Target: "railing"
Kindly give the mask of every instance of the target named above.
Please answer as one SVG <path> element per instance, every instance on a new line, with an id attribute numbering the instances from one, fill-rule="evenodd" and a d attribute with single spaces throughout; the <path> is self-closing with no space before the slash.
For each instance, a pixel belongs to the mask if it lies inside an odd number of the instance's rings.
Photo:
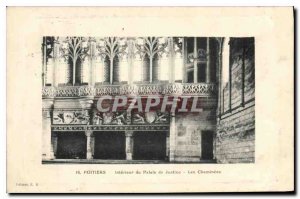
<path id="1" fill-rule="evenodd" d="M 152 84 L 116 85 L 98 85 L 93 87 L 91 86 L 74 86 L 52 87 L 43 87 L 42 92 L 42 98 L 53 98 L 76 97 L 84 97 L 88 96 L 97 97 L 108 95 L 112 96 L 119 95 L 135 96 L 137 95 L 141 96 L 154 95 L 177 95 L 208 97 L 212 96 L 216 94 L 216 87 L 214 83 L 166 83 L 162 84 Z"/>

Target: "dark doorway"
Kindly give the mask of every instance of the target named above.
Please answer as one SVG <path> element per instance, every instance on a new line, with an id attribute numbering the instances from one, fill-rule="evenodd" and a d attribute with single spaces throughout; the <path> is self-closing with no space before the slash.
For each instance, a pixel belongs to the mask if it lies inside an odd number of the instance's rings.
<path id="1" fill-rule="evenodd" d="M 213 131 L 202 131 L 201 148 L 202 154 L 201 158 L 204 160 L 212 160 L 213 158 Z"/>
<path id="2" fill-rule="evenodd" d="M 94 158 L 95 159 L 124 159 L 126 158 L 125 149 L 125 134 L 126 133 L 122 132 L 110 131 L 112 132 L 96 132 L 94 133 L 95 137 Z"/>
<path id="3" fill-rule="evenodd" d="M 59 159 L 85 159 L 86 157 L 86 137 L 84 133 L 85 132 L 62 132 L 57 134 L 57 149 L 56 158 Z"/>
<path id="4" fill-rule="evenodd" d="M 158 132 L 152 131 L 150 132 L 135 132 L 134 136 L 134 140 L 133 151 L 134 149 L 133 155 L 133 159 L 138 160 L 165 160 L 166 156 L 166 132 Z"/>

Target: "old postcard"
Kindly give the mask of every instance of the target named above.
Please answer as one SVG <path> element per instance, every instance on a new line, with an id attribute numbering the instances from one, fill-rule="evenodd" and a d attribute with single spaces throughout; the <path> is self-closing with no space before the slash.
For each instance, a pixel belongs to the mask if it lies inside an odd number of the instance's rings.
<path id="1" fill-rule="evenodd" d="M 290 191 L 294 191 L 294 133 L 293 112 L 294 86 L 294 23 L 292 7 L 189 7 L 150 7 L 121 8 L 115 7 L 7 7 L 7 192 L 12 193 L 140 193 Z"/>

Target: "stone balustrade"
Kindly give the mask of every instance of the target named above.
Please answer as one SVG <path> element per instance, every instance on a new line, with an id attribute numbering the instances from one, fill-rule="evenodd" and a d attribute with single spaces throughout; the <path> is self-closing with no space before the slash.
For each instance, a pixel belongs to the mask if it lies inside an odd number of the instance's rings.
<path id="1" fill-rule="evenodd" d="M 51 87 L 47 86 L 42 88 L 42 98 L 57 98 L 80 97 L 86 97 L 90 96 L 93 97 L 98 97 L 106 95 L 114 96 L 119 95 L 133 96 L 162 95 L 171 95 L 182 96 L 180 95 L 188 96 L 211 97 L 216 94 L 216 85 L 213 83 L 165 83 L 163 84 L 137 84 L 131 85 L 127 84 L 121 85 L 112 85 L 82 86 L 65 86 Z"/>

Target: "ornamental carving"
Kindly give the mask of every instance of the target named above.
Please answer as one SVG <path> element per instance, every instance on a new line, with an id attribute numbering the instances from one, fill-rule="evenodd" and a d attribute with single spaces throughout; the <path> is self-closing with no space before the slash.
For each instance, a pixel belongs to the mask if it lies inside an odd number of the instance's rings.
<path id="1" fill-rule="evenodd" d="M 76 97 L 80 97 L 91 96 L 98 97 L 108 95 L 112 96 L 119 95 L 139 95 L 143 96 L 148 95 L 159 95 L 163 94 L 168 95 L 183 95 L 206 96 L 210 96 L 215 94 L 216 88 L 215 84 L 211 83 L 185 83 L 181 84 L 175 83 L 171 84 L 167 83 L 168 84 L 148 84 L 126 85 L 102 85 L 93 87 L 91 86 L 73 86 L 51 87 L 43 87 L 42 92 L 42 98 L 51 98 Z"/>
<path id="2" fill-rule="evenodd" d="M 90 117 L 87 109 L 82 111 L 54 111 L 53 114 L 53 124 L 89 124 Z"/>
<path id="3" fill-rule="evenodd" d="M 180 84 L 167 84 L 164 86 L 163 93 L 164 94 L 181 94 L 182 92 L 182 85 Z"/>
<path id="4" fill-rule="evenodd" d="M 55 88 L 53 87 L 43 87 L 42 90 L 42 98 L 47 98 L 45 97 L 52 98 L 56 96 L 55 92 Z"/>
<path id="5" fill-rule="evenodd" d="M 182 94 L 193 95 L 211 95 L 215 93 L 216 87 L 215 89 L 215 84 L 201 83 L 195 83 L 193 84 L 183 84 L 182 93 Z"/>
<path id="6" fill-rule="evenodd" d="M 162 85 L 156 84 L 148 84 L 146 85 L 139 85 L 138 92 L 139 95 L 151 95 L 149 94 L 153 95 L 160 94 L 162 93 Z"/>
<path id="7" fill-rule="evenodd" d="M 93 124 L 96 125 L 124 125 L 129 124 L 131 123 L 131 119 L 130 114 L 125 111 L 121 111 L 117 112 L 107 112 L 103 113 L 99 112 L 95 112 L 93 118 Z"/>
<path id="8" fill-rule="evenodd" d="M 169 126 L 165 125 L 158 125 L 154 126 L 150 125 L 126 125 L 122 126 L 104 125 L 99 126 L 91 125 L 84 125 L 86 126 L 80 125 L 52 125 L 51 129 L 54 131 L 59 132 L 64 132 L 66 133 L 74 131 L 84 131 L 88 130 L 95 131 L 123 131 L 127 130 L 138 131 L 167 131 L 169 130 Z"/>
<path id="9" fill-rule="evenodd" d="M 103 113 L 99 112 L 95 112 L 93 115 L 93 120 L 92 118 L 93 125 L 121 125 L 142 124 L 169 124 L 169 113 L 167 112 L 163 113 L 158 111 L 149 112 L 143 113 L 145 112 L 135 112 L 131 114 L 131 113 L 124 110 L 125 111 L 111 112 L 107 112 Z"/>
<path id="10" fill-rule="evenodd" d="M 169 124 L 169 118 L 170 116 L 168 112 L 164 112 L 164 113 L 158 111 L 154 111 L 152 112 L 148 112 L 144 113 L 140 112 L 133 113 L 133 121 L 132 119 L 133 124 Z"/>

